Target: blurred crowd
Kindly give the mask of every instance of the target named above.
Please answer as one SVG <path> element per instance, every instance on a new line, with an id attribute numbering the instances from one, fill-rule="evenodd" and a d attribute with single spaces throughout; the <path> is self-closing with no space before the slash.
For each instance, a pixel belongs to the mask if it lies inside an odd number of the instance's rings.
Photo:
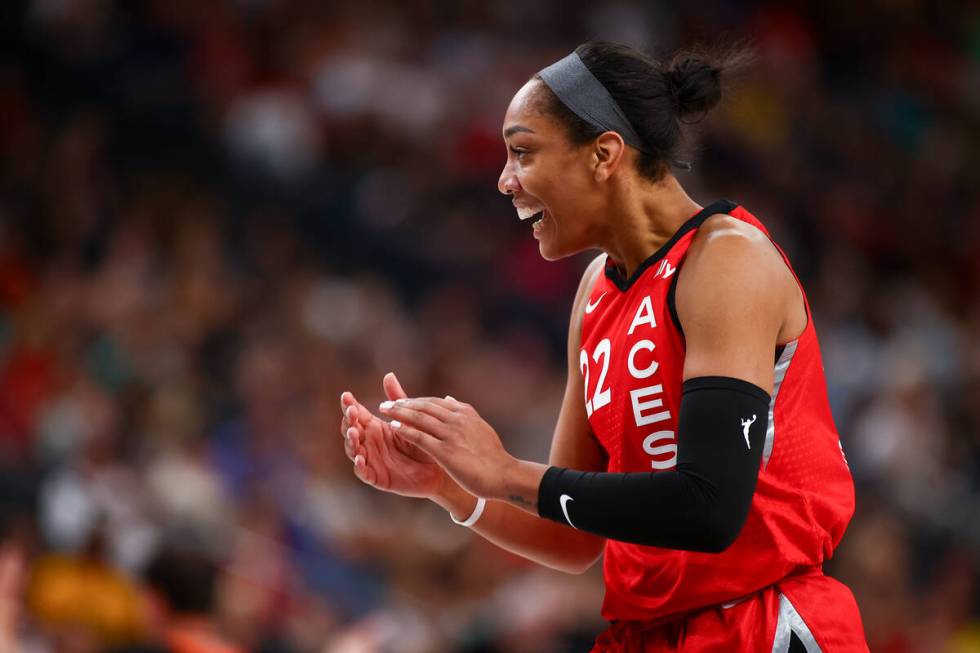
<path id="1" fill-rule="evenodd" d="M 0 630 L 9 629 L 11 651 L 558 653 L 587 650 L 601 623 L 601 570 L 570 577 L 536 567 L 475 537 L 430 503 L 380 493 L 357 482 L 341 447 L 339 394 L 349 388 L 369 405 L 381 399 L 381 376 L 395 370 L 409 394 L 450 393 L 475 405 L 517 456 L 545 461 L 565 379 L 564 344 L 571 298 L 586 258 L 547 264 L 495 185 L 504 157 L 499 125 L 510 96 L 530 75 L 588 38 L 605 38 L 662 52 L 691 43 L 746 39 L 759 58 L 689 143 L 695 169 L 678 177 L 701 204 L 727 196 L 759 215 L 787 251 L 808 290 L 821 342 L 835 416 L 858 488 L 858 511 L 828 571 L 855 591 L 873 653 L 980 652 L 980 11 L 974 3 L 828 1 L 823 3 L 494 1 L 318 2 L 295 0 L 9 0 L 0 5 L 0 590 L 11 587 L 9 569 L 22 569 L 14 603 L 0 596 Z"/>

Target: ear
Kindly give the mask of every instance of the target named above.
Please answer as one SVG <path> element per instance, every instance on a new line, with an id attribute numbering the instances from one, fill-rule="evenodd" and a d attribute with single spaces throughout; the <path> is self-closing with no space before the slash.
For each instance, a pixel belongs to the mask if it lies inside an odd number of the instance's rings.
<path id="1" fill-rule="evenodd" d="M 594 146 L 592 160 L 594 171 L 594 177 L 597 182 L 605 181 L 612 175 L 619 166 L 624 156 L 626 147 L 621 135 L 613 131 L 606 131 L 597 137 Z"/>

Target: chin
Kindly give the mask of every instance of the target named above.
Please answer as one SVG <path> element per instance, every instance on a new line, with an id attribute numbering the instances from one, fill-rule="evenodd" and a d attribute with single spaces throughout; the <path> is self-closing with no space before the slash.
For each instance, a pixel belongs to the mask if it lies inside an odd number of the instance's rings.
<path id="1" fill-rule="evenodd" d="M 539 252 L 542 258 L 548 261 L 555 261 L 572 256 L 593 247 L 586 235 L 577 229 L 561 228 L 559 223 L 549 214 L 543 227 L 536 235 L 539 247 Z"/>
<path id="2" fill-rule="evenodd" d="M 562 247 L 560 244 L 548 242 L 545 240 L 539 240 L 539 251 L 542 258 L 550 262 L 556 261 L 574 255 L 585 248 L 572 248 Z"/>
<path id="3" fill-rule="evenodd" d="M 559 260 L 563 258 L 568 255 L 562 254 L 556 254 L 547 250 L 543 245 L 538 248 L 543 259 L 547 261 L 552 262 Z"/>

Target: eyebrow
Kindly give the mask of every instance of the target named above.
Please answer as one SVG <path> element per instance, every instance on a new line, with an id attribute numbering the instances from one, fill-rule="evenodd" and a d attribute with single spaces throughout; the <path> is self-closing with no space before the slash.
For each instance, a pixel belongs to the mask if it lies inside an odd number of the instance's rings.
<path id="1" fill-rule="evenodd" d="M 531 134 L 536 133 L 531 129 L 521 125 L 513 125 L 513 126 L 506 128 L 503 133 L 504 139 L 516 133 L 520 132 L 531 133 Z"/>

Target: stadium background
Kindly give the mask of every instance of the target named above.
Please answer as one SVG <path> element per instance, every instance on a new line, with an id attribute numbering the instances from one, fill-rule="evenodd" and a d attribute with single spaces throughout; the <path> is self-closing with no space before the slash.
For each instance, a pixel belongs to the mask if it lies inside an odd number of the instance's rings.
<path id="1" fill-rule="evenodd" d="M 357 483 L 342 450 L 337 399 L 342 389 L 379 401 L 382 373 L 395 369 L 410 394 L 449 393 L 474 403 L 517 455 L 544 460 L 564 380 L 563 345 L 570 303 L 583 259 L 548 264 L 495 185 L 505 155 L 498 131 L 507 101 L 528 75 L 591 36 L 660 49 L 736 36 L 758 47 L 759 63 L 704 124 L 693 173 L 678 173 L 701 203 L 725 196 L 745 204 L 766 221 L 804 279 L 815 311 L 835 414 L 858 488 L 858 512 L 828 571 L 854 588 L 874 653 L 980 651 L 980 11 L 976 3 L 887 2 L 753 3 L 729 2 L 304 2 L 297 0 L 9 0 L 0 5 L 0 503 L 7 556 L 21 555 L 29 570 L 15 622 L 24 650 L 94 651 L 161 640 L 166 634 L 153 569 L 178 579 L 230 640 L 253 651 L 556 652 L 583 650 L 600 627 L 601 573 L 565 576 L 534 567 L 469 535 L 432 504 L 382 494 Z"/>

